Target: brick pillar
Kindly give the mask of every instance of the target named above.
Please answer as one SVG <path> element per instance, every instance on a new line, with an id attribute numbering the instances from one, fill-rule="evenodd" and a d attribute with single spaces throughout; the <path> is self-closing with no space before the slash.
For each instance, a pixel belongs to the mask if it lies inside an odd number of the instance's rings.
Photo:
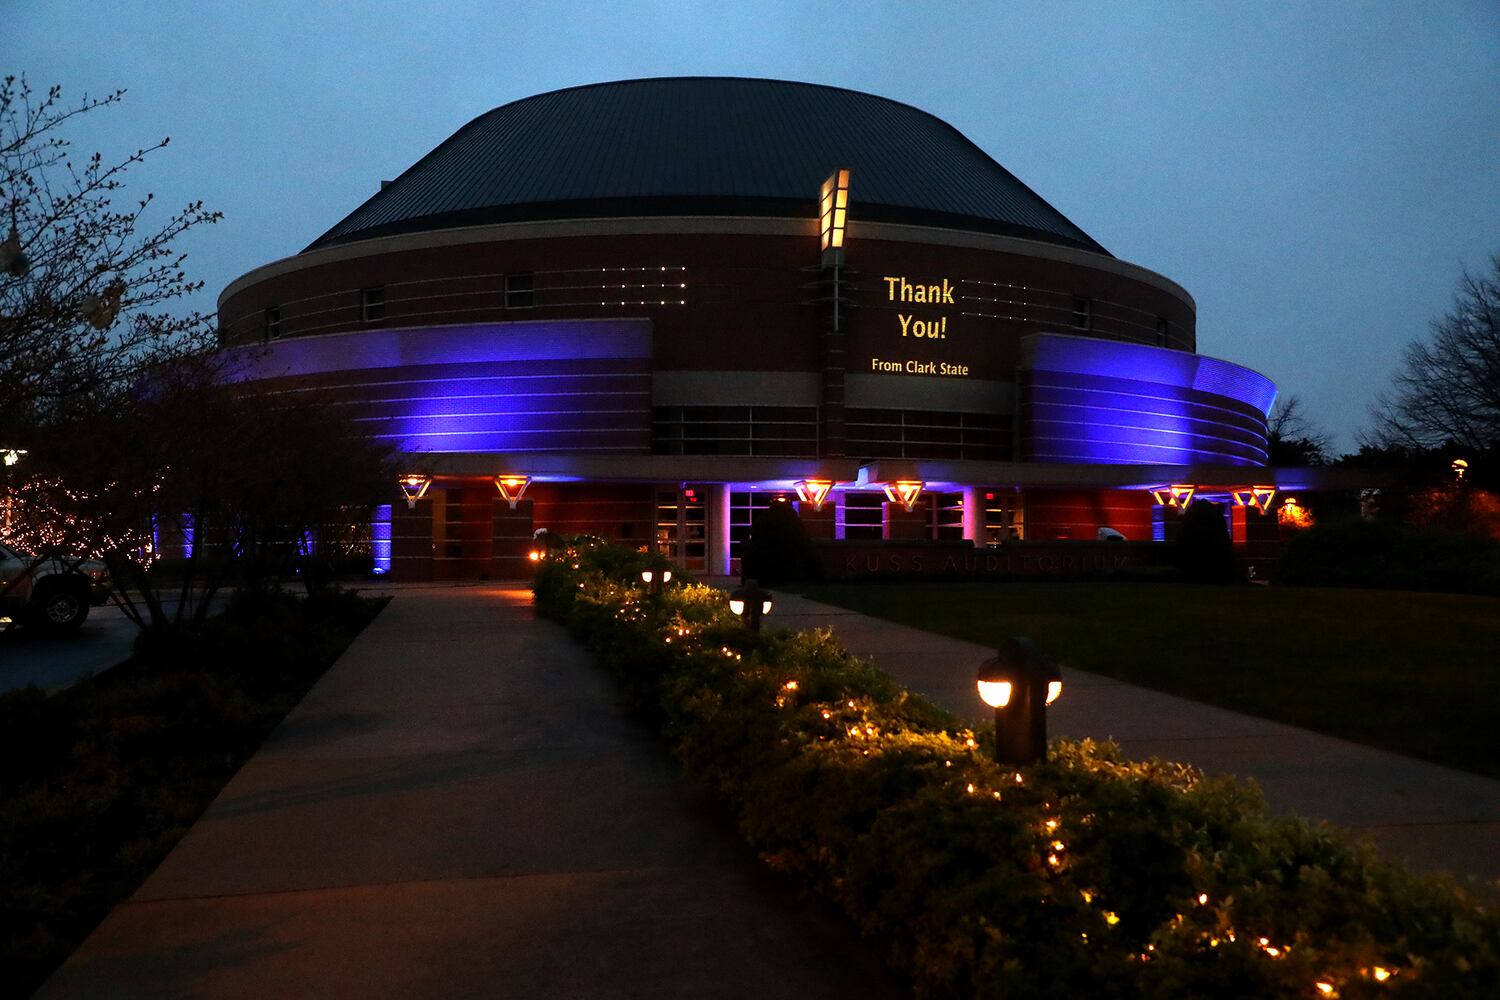
<path id="1" fill-rule="evenodd" d="M 932 495 L 924 492 L 917 501 L 912 512 L 908 513 L 901 504 L 888 501 L 884 503 L 884 538 L 892 540 L 928 540 L 932 539 L 933 499 Z"/>
<path id="2" fill-rule="evenodd" d="M 533 502 L 526 499 L 519 501 L 514 511 L 505 500 L 496 497 L 494 504 L 490 575 L 492 579 L 501 580 L 529 579 L 534 571 L 529 556 L 533 542 Z"/>
<path id="3" fill-rule="evenodd" d="M 397 581 L 427 581 L 433 579 L 433 501 L 427 498 L 417 501 L 415 508 L 409 508 L 405 496 L 401 496 L 391 503 L 391 564 L 390 579 Z"/>
<path id="4" fill-rule="evenodd" d="M 820 511 L 815 511 L 811 502 L 804 502 L 800 504 L 799 516 L 809 535 L 815 541 L 836 539 L 837 502 L 834 494 L 830 493 Z"/>

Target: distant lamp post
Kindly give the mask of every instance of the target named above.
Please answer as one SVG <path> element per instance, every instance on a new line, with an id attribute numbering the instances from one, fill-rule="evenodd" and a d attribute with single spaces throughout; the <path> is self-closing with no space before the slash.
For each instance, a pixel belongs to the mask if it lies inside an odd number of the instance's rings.
<path id="1" fill-rule="evenodd" d="M 1043 655 L 1030 639 L 1018 636 L 1007 639 L 999 648 L 996 656 L 985 661 L 978 669 L 977 682 L 979 697 L 994 709 L 996 718 L 995 759 L 1002 764 L 1017 766 L 1044 760 L 1046 755 L 1046 707 L 1055 702 L 1062 692 L 1061 673 L 1055 662 Z"/>
<path id="2" fill-rule="evenodd" d="M 729 602 L 731 611 L 742 619 L 751 632 L 759 633 L 762 616 L 771 613 L 773 605 L 773 594 L 763 589 L 753 580 L 746 580 L 740 587 L 731 592 Z"/>
<path id="3" fill-rule="evenodd" d="M 1456 481 L 1463 482 L 1469 467 L 1468 460 L 1461 458 L 1457 458 L 1452 461 L 1451 466 Z"/>
<path id="4" fill-rule="evenodd" d="M 15 220 L 14 207 L 12 211 L 13 218 L 8 237 L 0 245 L 0 270 L 5 272 L 16 278 L 24 277 L 30 270 L 30 262 L 23 250 Z"/>
<path id="5" fill-rule="evenodd" d="M 666 586 L 671 582 L 673 575 L 672 570 L 665 568 L 658 569 L 646 569 L 641 572 L 641 578 L 648 588 L 650 593 L 653 597 L 660 597 Z"/>

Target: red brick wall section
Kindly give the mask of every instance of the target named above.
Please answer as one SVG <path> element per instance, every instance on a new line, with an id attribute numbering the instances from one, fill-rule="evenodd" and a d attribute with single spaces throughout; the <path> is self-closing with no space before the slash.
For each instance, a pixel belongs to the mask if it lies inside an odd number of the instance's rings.
<path id="1" fill-rule="evenodd" d="M 631 484 L 539 483 L 529 487 L 526 497 L 533 503 L 533 526 L 565 537 L 580 534 L 593 534 L 635 549 L 652 543 L 654 525 L 653 491 L 651 486 Z"/>
<path id="2" fill-rule="evenodd" d="M 279 307 L 283 337 L 388 327 L 527 320 L 648 317 L 654 322 L 657 369 L 819 371 L 820 312 L 808 306 L 806 267 L 817 260 L 816 238 L 711 234 L 587 237 L 520 240 L 399 251 L 317 265 L 252 284 L 225 300 L 220 318 L 226 343 L 257 342 L 263 337 L 265 308 Z M 1037 331 L 1070 332 L 1154 343 L 1156 316 L 1170 321 L 1170 346 L 1193 351 L 1196 344 L 1194 311 L 1176 296 L 1144 282 L 1091 267 L 1012 253 L 867 239 L 850 244 L 847 263 L 863 275 L 850 292 L 859 309 L 849 314 L 849 361 L 899 340 L 897 313 L 912 310 L 889 300 L 883 276 L 902 275 L 913 281 L 954 281 L 967 299 L 962 310 L 948 309 L 954 327 L 950 341 L 925 344 L 934 358 L 983 356 L 981 377 L 1008 379 L 1016 364 L 1018 338 Z M 534 307 L 505 309 L 503 273 L 534 273 Z M 360 318 L 361 288 L 384 286 L 384 318 L 367 323 Z M 1093 329 L 1072 331 L 1072 296 L 1092 299 Z M 619 290 L 618 283 L 669 283 L 678 276 L 685 288 Z"/>
<path id="3" fill-rule="evenodd" d="M 484 486 L 433 488 L 429 495 L 433 498 L 434 510 L 433 532 L 434 536 L 433 577 L 440 580 L 474 580 L 488 577 L 491 570 L 493 525 L 493 506 L 498 494 L 491 483 Z"/>
<path id="4" fill-rule="evenodd" d="M 1061 540 L 1094 541 L 1099 527 L 1109 527 L 1123 533 L 1128 541 L 1150 541 L 1152 537 L 1152 508 L 1154 502 L 1149 492 L 1143 490 L 1071 491 L 1028 489 L 1025 493 L 1025 534 L 1028 541 Z"/>

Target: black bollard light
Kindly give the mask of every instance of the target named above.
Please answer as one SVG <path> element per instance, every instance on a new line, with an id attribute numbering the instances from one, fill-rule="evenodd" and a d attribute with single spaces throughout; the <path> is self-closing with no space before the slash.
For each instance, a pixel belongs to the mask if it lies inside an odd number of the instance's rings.
<path id="1" fill-rule="evenodd" d="M 731 592 L 729 599 L 731 611 L 742 619 L 751 632 L 759 632 L 762 617 L 771 611 L 773 604 L 773 596 L 771 592 L 761 589 L 755 580 L 745 580 L 740 587 Z"/>
<path id="2" fill-rule="evenodd" d="M 671 570 L 666 568 L 656 570 L 648 569 L 641 571 L 641 579 L 647 584 L 650 594 L 654 597 L 660 597 L 666 585 L 670 583 L 673 575 Z"/>
<path id="3" fill-rule="evenodd" d="M 996 760 L 1003 764 L 1018 766 L 1044 760 L 1046 755 L 1046 726 L 1045 709 L 1059 697 L 1062 689 L 1061 675 L 1057 664 L 1045 655 L 1027 638 L 1018 636 L 1007 639 L 999 648 L 996 655 L 979 666 L 977 681 L 979 694 L 985 703 L 995 708 L 996 722 Z"/>

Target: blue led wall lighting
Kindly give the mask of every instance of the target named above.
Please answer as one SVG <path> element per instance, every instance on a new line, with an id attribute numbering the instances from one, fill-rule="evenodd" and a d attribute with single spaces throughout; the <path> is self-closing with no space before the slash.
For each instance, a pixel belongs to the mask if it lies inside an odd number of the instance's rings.
<path id="1" fill-rule="evenodd" d="M 1275 384 L 1259 373 L 1225 361 L 1169 349 L 1058 334 L 1037 334 L 1023 339 L 1020 381 L 1023 460 L 1053 463 L 1265 465 L 1266 459 L 1266 420 L 1276 395 Z"/>

